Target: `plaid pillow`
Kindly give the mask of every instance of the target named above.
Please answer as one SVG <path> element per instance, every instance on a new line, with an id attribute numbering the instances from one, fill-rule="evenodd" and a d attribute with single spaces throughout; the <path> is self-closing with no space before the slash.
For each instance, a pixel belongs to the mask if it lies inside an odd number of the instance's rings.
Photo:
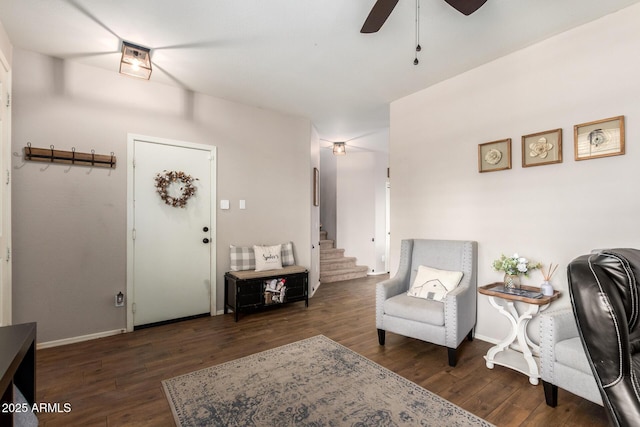
<path id="1" fill-rule="evenodd" d="M 281 249 L 281 254 L 282 266 L 286 266 L 295 265 L 295 261 L 294 257 L 293 246 L 292 242 L 286 242 L 288 243 L 283 243 Z"/>
<path id="2" fill-rule="evenodd" d="M 255 261 L 255 253 L 253 247 L 242 247 L 230 245 L 230 271 L 237 271 L 254 270 L 256 266 Z"/>

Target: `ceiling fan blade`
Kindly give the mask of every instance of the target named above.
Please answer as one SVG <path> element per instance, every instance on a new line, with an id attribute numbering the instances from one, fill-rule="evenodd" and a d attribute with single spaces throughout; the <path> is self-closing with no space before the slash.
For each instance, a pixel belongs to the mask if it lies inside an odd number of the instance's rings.
<path id="1" fill-rule="evenodd" d="M 363 33 L 374 33 L 380 30 L 380 29 L 387 19 L 395 7 L 399 0 L 377 0 L 366 19 L 360 32 Z"/>
<path id="2" fill-rule="evenodd" d="M 483 5 L 487 0 L 445 0 L 446 2 L 460 12 L 467 16 L 473 13 Z"/>

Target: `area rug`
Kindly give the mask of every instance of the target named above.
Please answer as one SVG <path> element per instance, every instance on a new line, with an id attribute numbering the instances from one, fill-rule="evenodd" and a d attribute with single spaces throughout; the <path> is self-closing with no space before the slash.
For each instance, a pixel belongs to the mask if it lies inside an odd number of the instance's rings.
<path id="1" fill-rule="evenodd" d="M 487 422 L 423 388 L 322 335 L 314 337 L 163 381 L 163 387 L 178 426 L 274 426 L 356 426 L 360 427 L 387 426 L 491 426 Z"/>

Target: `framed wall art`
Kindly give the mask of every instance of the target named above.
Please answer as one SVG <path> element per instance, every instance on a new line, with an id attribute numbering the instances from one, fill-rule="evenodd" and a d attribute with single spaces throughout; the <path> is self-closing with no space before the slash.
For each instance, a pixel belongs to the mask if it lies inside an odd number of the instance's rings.
<path id="1" fill-rule="evenodd" d="M 574 126 L 574 142 L 575 160 L 581 160 L 612 156 L 621 155 L 625 154 L 625 142 L 624 115 L 610 118 L 599 120 Z"/>
<path id="2" fill-rule="evenodd" d="M 544 165 L 562 162 L 562 129 L 551 130 L 522 136 L 522 166 L 525 167 Z"/>
<path id="3" fill-rule="evenodd" d="M 483 143 L 478 145 L 478 168 L 480 173 L 487 172 L 511 169 L 511 138 L 485 143 Z"/>

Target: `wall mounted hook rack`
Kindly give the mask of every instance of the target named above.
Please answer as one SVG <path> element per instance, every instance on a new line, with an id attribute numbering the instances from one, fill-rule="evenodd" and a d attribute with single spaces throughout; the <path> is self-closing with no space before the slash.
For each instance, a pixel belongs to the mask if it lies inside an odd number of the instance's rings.
<path id="1" fill-rule="evenodd" d="M 71 151 L 61 150 L 56 150 L 52 144 L 49 149 L 41 148 L 33 148 L 29 142 L 24 149 L 24 156 L 25 160 L 33 161 L 79 165 L 112 168 L 116 168 L 116 157 L 113 152 L 108 155 L 95 154 L 94 149 L 89 153 L 76 152 L 73 146 Z"/>

